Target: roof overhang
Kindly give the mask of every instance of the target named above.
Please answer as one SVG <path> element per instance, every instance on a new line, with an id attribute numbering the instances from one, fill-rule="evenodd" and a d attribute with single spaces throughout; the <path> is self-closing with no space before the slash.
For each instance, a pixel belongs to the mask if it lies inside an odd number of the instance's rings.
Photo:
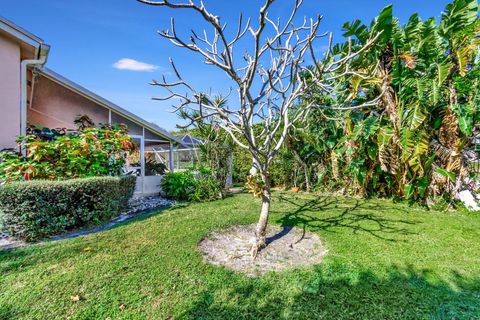
<path id="1" fill-rule="evenodd" d="M 10 21 L 0 16 L 0 31 L 2 31 L 23 45 L 25 45 L 34 48 L 35 52 L 35 57 L 32 58 L 38 59 L 42 56 L 47 57 L 50 49 L 50 46 L 44 43 L 44 40 L 33 34 L 24 29 Z"/>
<path id="2" fill-rule="evenodd" d="M 141 118 L 134 114 L 107 100 L 66 78 L 42 66 L 41 68 L 36 68 L 38 72 L 47 78 L 72 91 L 106 108 L 147 129 L 173 143 L 184 146 L 181 140 L 171 134 L 162 128 Z M 12 38 L 20 43 L 24 46 L 30 47 L 35 50 L 35 55 L 34 59 L 40 59 L 40 57 L 45 57 L 43 65 L 45 64 L 50 50 L 50 46 L 44 43 L 42 39 L 29 32 L 10 21 L 0 16 L 0 33 L 5 33 Z"/>
<path id="3" fill-rule="evenodd" d="M 134 114 L 94 93 L 70 80 L 47 68 L 44 68 L 39 71 L 41 75 L 78 94 L 93 102 L 102 106 L 149 130 L 161 136 L 169 141 L 179 145 L 184 146 L 183 142 L 178 138 L 174 136 L 164 129 L 156 125 L 145 120 Z"/>

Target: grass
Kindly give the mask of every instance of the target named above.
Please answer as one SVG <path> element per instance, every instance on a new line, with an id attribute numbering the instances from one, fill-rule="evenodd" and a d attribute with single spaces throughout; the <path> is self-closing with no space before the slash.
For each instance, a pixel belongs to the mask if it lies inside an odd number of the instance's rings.
<path id="1" fill-rule="evenodd" d="M 208 233 L 231 225 L 254 223 L 261 203 L 248 195 L 240 194 L 217 202 L 172 208 L 122 225 L 110 230 L 78 238 L 43 244 L 0 253 L 0 319 L 301 319 L 480 319 L 480 215 L 427 211 L 381 200 L 362 200 L 276 192 L 274 199 L 271 223 L 303 227 L 319 234 L 330 251 L 322 264 L 312 268 L 269 274 L 261 278 L 253 278 L 204 263 L 195 245 Z"/>

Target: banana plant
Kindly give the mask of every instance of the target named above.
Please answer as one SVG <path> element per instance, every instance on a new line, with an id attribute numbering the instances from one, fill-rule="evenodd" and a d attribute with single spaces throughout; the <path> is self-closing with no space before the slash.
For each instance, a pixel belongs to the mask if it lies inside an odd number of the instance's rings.
<path id="1" fill-rule="evenodd" d="M 322 149 L 324 159 L 333 152 L 335 161 L 344 165 L 345 184 L 350 184 L 354 178 L 356 185 L 352 190 L 359 193 L 383 193 L 414 200 L 452 191 L 452 175 L 458 179 L 469 175 L 461 153 L 478 119 L 480 63 L 480 26 L 478 18 L 478 2 L 474 0 L 455 0 L 444 9 L 440 23 L 434 17 L 423 21 L 418 14 L 413 14 L 404 26 L 393 15 L 392 6 L 387 6 L 368 26 L 357 20 L 343 24 L 344 35 L 350 40 L 335 45 L 327 57 L 341 57 L 365 45 L 366 41 L 377 35 L 377 41 L 367 50 L 362 51 L 355 59 L 331 75 L 331 88 L 335 89 L 329 98 L 318 99 L 323 103 L 330 100 L 331 113 L 335 114 L 335 119 L 324 117 L 322 128 L 329 128 L 332 122 L 341 128 L 342 136 L 333 143 L 332 150 Z M 363 106 L 365 101 L 375 101 L 377 103 Z M 325 131 L 320 131 L 317 136 L 322 137 Z"/>

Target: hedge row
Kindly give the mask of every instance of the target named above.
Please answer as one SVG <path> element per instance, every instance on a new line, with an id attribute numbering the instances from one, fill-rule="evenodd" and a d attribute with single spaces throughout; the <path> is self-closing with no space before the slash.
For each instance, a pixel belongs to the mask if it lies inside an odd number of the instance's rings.
<path id="1" fill-rule="evenodd" d="M 40 181 L 18 182 L 4 185 L 0 189 L 0 217 L 2 217 L 4 227 L 12 236 L 29 241 L 33 241 L 76 228 L 94 224 L 110 219 L 116 215 L 126 206 L 134 191 L 136 178 L 132 175 L 122 177 L 100 177 L 76 179 L 61 181 Z"/>

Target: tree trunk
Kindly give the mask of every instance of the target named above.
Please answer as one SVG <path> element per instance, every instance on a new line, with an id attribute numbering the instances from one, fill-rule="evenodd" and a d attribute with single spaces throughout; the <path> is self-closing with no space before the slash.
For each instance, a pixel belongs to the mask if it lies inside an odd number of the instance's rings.
<path id="1" fill-rule="evenodd" d="M 255 236 L 255 243 L 251 250 L 251 255 L 253 259 L 255 259 L 259 251 L 266 247 L 266 232 L 270 210 L 271 196 L 270 180 L 267 173 L 262 173 L 262 177 L 264 184 L 262 199 L 262 205 L 260 217 L 256 227 Z"/>
<path id="2" fill-rule="evenodd" d="M 304 171 L 305 176 L 306 190 L 308 192 L 310 192 L 310 182 L 308 169 L 308 165 L 305 163 L 297 152 L 298 151 L 293 150 L 292 151 L 297 162 L 300 164 Z"/>
<path id="3" fill-rule="evenodd" d="M 310 187 L 310 181 L 308 167 L 307 165 L 304 165 L 304 172 L 305 176 L 306 190 L 308 192 L 310 192 L 311 188 Z"/>

